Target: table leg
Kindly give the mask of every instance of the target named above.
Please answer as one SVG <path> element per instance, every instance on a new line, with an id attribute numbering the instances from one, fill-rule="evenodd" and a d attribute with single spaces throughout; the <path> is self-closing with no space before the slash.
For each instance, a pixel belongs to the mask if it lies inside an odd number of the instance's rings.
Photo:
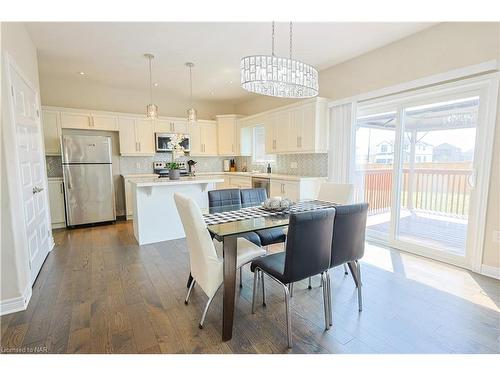
<path id="1" fill-rule="evenodd" d="M 223 341 L 229 341 L 232 337 L 232 333 L 234 314 L 236 279 L 237 242 L 237 236 L 228 236 L 223 238 L 223 249 L 224 253 L 223 268 L 224 293 L 223 296 L 223 312 L 222 337 Z"/>

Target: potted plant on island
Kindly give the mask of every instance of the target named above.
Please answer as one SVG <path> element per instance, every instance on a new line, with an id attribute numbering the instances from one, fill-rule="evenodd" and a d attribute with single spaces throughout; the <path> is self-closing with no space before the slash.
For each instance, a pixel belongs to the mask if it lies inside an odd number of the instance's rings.
<path id="1" fill-rule="evenodd" d="M 169 179 L 172 180 L 178 180 L 180 177 L 180 168 L 179 163 L 175 162 L 170 162 L 166 164 L 166 165 L 169 170 Z"/>

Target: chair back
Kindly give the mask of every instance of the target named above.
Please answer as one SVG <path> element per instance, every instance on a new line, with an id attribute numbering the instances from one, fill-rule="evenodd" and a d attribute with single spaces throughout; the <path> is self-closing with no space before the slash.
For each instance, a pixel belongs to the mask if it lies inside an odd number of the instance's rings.
<path id="1" fill-rule="evenodd" d="M 213 190 L 208 192 L 208 199 L 210 208 L 217 207 L 232 205 L 241 205 L 240 189 L 220 189 L 218 190 Z"/>
<path id="2" fill-rule="evenodd" d="M 295 282 L 323 272 L 329 268 L 331 251 L 332 233 L 335 214 L 335 208 L 327 208 L 329 209 L 316 210 L 291 214 L 289 221 L 288 234 L 285 249 L 285 262 L 283 276 L 285 283 Z"/>
<path id="3" fill-rule="evenodd" d="M 342 184 L 326 182 L 323 182 L 320 187 L 318 196 L 318 200 L 336 203 L 341 204 L 349 204 L 353 202 L 354 185 L 350 184 Z"/>
<path id="4" fill-rule="evenodd" d="M 368 203 L 360 203 L 358 204 L 336 206 L 336 211 L 333 229 L 333 235 L 331 251 L 331 261 L 330 268 L 335 267 L 344 263 L 357 260 L 362 258 L 364 254 L 365 238 L 366 224 L 368 207 Z"/>
<path id="5" fill-rule="evenodd" d="M 263 202 L 267 199 L 267 192 L 265 188 L 249 188 L 247 189 L 241 189 L 240 191 L 241 199 L 241 203 L 244 204 L 259 204 Z"/>
<path id="6" fill-rule="evenodd" d="M 206 226 L 200 209 L 193 199 L 181 193 L 174 193 L 174 198 L 179 215 L 185 231 L 190 261 L 190 267 L 192 276 L 205 292 L 208 296 L 212 296 L 216 291 L 222 280 L 222 263 L 217 255 L 216 250 Z"/>

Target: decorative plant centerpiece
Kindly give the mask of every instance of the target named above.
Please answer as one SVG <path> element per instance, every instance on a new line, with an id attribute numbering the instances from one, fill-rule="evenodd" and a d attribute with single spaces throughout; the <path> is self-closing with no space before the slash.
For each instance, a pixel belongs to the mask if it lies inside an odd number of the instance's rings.
<path id="1" fill-rule="evenodd" d="M 172 180 L 178 180 L 180 177 L 180 167 L 179 163 L 175 162 L 169 162 L 171 163 L 167 163 L 166 165 L 169 170 L 169 179 Z"/>
<path id="2" fill-rule="evenodd" d="M 170 139 L 170 141 L 168 145 L 172 150 L 172 160 L 174 161 L 181 157 L 185 156 L 185 150 L 181 143 L 184 141 L 185 137 L 181 134 L 173 134 Z"/>

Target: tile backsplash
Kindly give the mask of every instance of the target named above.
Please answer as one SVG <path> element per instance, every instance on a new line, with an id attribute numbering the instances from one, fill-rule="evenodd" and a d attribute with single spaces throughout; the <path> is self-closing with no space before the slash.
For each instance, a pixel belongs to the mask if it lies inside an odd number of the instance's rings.
<path id="1" fill-rule="evenodd" d="M 46 156 L 46 160 L 47 176 L 50 177 L 62 177 L 63 174 L 62 169 L 62 165 L 61 156 Z"/>
<path id="2" fill-rule="evenodd" d="M 311 154 L 298 154 L 276 155 L 276 163 L 271 163 L 272 171 L 273 173 L 293 175 L 304 176 L 324 177 L 327 176 L 328 160 L 328 153 L 323 153 L 321 154 L 313 153 Z M 246 166 L 247 171 L 258 170 L 265 173 L 267 169 L 267 164 L 256 164 L 252 163 L 252 157 L 247 156 L 243 157 L 235 157 L 238 170 L 241 170 L 243 166 Z M 292 163 L 296 163 L 296 168 L 292 168 Z"/>

